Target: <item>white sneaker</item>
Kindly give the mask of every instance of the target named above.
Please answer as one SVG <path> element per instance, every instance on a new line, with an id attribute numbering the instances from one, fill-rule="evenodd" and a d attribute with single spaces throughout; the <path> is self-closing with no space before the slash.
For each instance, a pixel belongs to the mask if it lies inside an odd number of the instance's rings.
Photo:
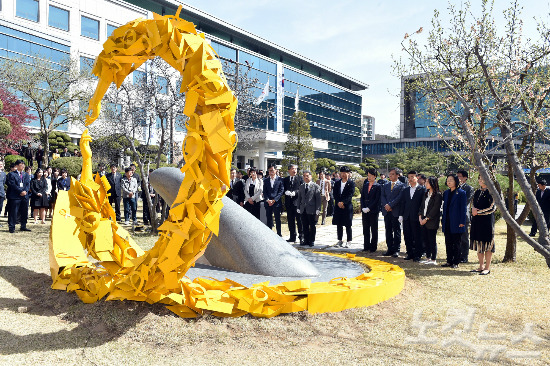
<path id="1" fill-rule="evenodd" d="M 125 221 L 124 225 L 125 224 L 126 225 L 130 225 L 130 222 L 129 221 Z"/>
<path id="2" fill-rule="evenodd" d="M 352 242 L 347 242 L 345 248 L 351 248 L 351 246 Z"/>
<path id="3" fill-rule="evenodd" d="M 427 259 L 423 260 L 422 260 L 418 263 L 423 264 L 431 264 L 431 260 Z"/>
<path id="4" fill-rule="evenodd" d="M 429 263 L 429 264 L 433 265 L 437 265 L 437 264 L 436 260 L 434 260 Z"/>
<path id="5" fill-rule="evenodd" d="M 339 241 L 333 246 L 336 247 L 343 247 L 343 241 Z"/>

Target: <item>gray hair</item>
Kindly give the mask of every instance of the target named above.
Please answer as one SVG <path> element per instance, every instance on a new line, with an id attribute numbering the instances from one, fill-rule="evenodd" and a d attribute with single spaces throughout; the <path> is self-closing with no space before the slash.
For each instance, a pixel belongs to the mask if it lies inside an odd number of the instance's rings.
<path id="1" fill-rule="evenodd" d="M 293 168 L 297 168 L 299 167 L 295 164 L 292 164 L 288 165 L 288 170 L 292 169 Z"/>
<path id="2" fill-rule="evenodd" d="M 303 170 L 302 174 L 307 174 L 312 175 L 311 171 L 307 170 Z"/>

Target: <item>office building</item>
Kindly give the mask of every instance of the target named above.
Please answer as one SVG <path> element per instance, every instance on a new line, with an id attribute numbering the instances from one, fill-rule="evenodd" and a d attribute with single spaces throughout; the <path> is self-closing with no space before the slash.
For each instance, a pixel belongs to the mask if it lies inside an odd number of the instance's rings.
<path id="1" fill-rule="evenodd" d="M 257 78 L 256 95 L 260 94 L 269 79 L 269 95 L 258 107 L 270 112 L 260 124 L 257 136 L 246 151 L 236 151 L 237 161 L 241 168 L 251 164 L 263 169 L 269 161 L 280 161 L 291 118 L 295 110 L 295 98 L 298 93 L 298 109 L 307 113 L 311 126 L 315 156 L 329 158 L 342 163 L 360 163 L 361 149 L 362 98 L 359 92 L 367 88 L 366 84 L 304 57 L 185 4 L 179 16 L 194 23 L 198 30 L 205 33 L 206 38 L 224 61 L 250 67 L 250 77 Z M 137 18 L 153 18 L 153 12 L 163 15 L 174 14 L 181 2 L 170 0 L 96 0 L 92 1 L 48 0 L 3 0 L 0 9 L 0 57 L 11 57 L 43 55 L 54 60 L 69 56 L 81 59 L 81 67 L 88 67 L 97 54 L 102 50 L 102 45 L 115 28 Z M 78 139 L 82 126 L 68 125 L 63 128 L 73 138 Z"/>

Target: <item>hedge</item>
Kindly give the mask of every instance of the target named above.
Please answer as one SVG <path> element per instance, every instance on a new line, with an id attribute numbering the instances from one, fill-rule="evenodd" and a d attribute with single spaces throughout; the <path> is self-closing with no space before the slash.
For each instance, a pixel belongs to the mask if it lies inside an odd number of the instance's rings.
<path id="1" fill-rule="evenodd" d="M 24 161 L 24 162 L 27 167 L 28 163 L 27 159 L 21 156 L 17 155 L 6 155 L 4 159 L 4 168 L 6 171 L 10 171 L 10 165 L 16 161 L 16 160 L 20 160 Z"/>

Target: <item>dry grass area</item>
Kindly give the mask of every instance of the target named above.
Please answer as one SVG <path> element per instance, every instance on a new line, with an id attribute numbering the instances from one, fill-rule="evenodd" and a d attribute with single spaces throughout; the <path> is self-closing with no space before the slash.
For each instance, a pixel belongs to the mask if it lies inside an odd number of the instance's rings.
<path id="1" fill-rule="evenodd" d="M 100 302 L 93 304 L 82 304 L 76 295 L 50 289 L 48 258 L 48 225 L 30 225 L 31 233 L 8 234 L 3 216 L 0 220 L 4 225 L 0 230 L 0 365 L 34 364 L 47 365 L 97 365 L 120 364 L 143 365 L 171 364 L 186 365 L 264 364 L 413 365 L 468 365 L 473 364 L 526 365 L 549 364 L 550 319 L 549 314 L 550 293 L 549 270 L 540 256 L 524 243 L 518 244 L 518 263 L 506 264 L 500 262 L 504 251 L 505 227 L 501 221 L 498 226 L 496 261 L 489 276 L 481 276 L 469 273 L 475 264 L 465 265 L 456 270 L 427 266 L 391 258 L 405 269 L 407 276 L 404 290 L 396 297 L 378 305 L 336 313 L 313 315 L 302 313 L 281 316 L 270 319 L 243 318 L 223 319 L 207 316 L 194 320 L 181 319 L 159 305 L 131 302 Z M 465 314 L 470 308 L 475 310 L 469 327 L 458 325 L 450 330 L 445 330 L 453 318 L 448 314 L 453 308 Z M 423 342 L 412 318 L 415 311 L 422 311 L 422 321 L 435 322 L 424 333 L 430 343 Z M 529 322 L 537 339 L 514 342 Z M 519 358 L 510 351 L 538 351 L 534 358 Z M 492 362 L 476 353 L 484 349 L 491 350 L 496 358 Z M 154 240 L 137 236 L 137 241 L 149 248 Z M 444 244 L 439 238 L 440 260 L 444 258 Z"/>

